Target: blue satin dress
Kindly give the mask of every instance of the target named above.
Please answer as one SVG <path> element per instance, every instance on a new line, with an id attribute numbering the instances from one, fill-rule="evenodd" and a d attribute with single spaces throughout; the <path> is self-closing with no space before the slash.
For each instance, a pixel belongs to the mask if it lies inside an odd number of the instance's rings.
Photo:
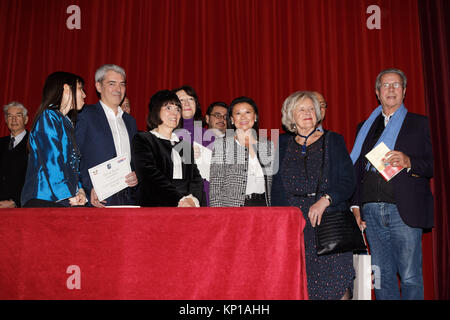
<path id="1" fill-rule="evenodd" d="M 71 120 L 58 111 L 54 110 L 46 109 L 37 120 L 33 130 L 30 133 L 29 140 L 30 148 L 27 171 L 24 185 L 21 196 L 21 202 L 23 206 L 28 200 L 37 199 L 58 202 L 64 205 L 69 205 L 67 199 L 76 195 L 81 186 L 79 169 L 80 153 L 75 143 L 74 136 L 74 127 Z"/>

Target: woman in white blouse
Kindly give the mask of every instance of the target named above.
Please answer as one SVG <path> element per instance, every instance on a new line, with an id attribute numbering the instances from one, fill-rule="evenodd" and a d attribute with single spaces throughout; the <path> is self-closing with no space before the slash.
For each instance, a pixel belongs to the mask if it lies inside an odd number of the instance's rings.
<path id="1" fill-rule="evenodd" d="M 181 104 L 176 94 L 168 90 L 162 90 L 153 95 L 149 104 L 148 127 L 150 128 L 150 132 L 140 132 L 134 136 L 132 144 L 132 158 L 139 182 L 138 189 L 138 205 L 148 207 L 197 207 L 205 204 L 202 179 L 194 160 L 194 154 L 191 143 L 181 141 L 173 131 L 177 128 L 182 127 L 181 110 Z"/>
<path id="2" fill-rule="evenodd" d="M 228 110 L 229 125 L 235 130 L 233 135 L 229 135 L 215 140 L 210 173 L 210 206 L 215 207 L 244 206 L 270 206 L 270 192 L 272 177 L 273 156 L 272 154 L 273 146 L 272 142 L 258 135 L 258 109 L 256 103 L 249 97 L 240 97 L 233 100 Z"/>

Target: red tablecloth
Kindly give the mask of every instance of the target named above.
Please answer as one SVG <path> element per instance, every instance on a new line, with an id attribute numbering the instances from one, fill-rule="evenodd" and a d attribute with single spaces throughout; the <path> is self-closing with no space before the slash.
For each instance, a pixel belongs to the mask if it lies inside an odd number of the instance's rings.
<path id="1" fill-rule="evenodd" d="M 269 208 L 124 208 L 20 209 L 0 209 L 0 299 L 221 299 L 307 299 L 307 291 L 304 254 L 303 230 L 305 223 L 300 210 L 296 208 Z"/>

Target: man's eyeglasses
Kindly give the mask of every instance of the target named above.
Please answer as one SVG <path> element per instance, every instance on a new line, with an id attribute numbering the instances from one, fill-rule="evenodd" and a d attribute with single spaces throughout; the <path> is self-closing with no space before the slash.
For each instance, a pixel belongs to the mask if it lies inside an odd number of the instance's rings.
<path id="1" fill-rule="evenodd" d="M 216 119 L 221 120 L 221 119 L 226 120 L 226 117 L 228 116 L 224 115 L 223 115 L 219 113 L 213 113 L 215 114 L 210 114 L 210 116 L 214 116 Z"/>
<path id="2" fill-rule="evenodd" d="M 16 114 L 12 114 L 8 113 L 6 117 L 6 118 L 10 120 L 14 118 L 19 119 L 24 118 L 24 115 L 21 113 Z"/>
<path id="3" fill-rule="evenodd" d="M 402 84 L 398 82 L 393 82 L 395 83 L 384 83 L 383 82 L 382 87 L 388 89 L 391 87 L 395 88 L 396 89 L 401 87 L 402 85 Z"/>

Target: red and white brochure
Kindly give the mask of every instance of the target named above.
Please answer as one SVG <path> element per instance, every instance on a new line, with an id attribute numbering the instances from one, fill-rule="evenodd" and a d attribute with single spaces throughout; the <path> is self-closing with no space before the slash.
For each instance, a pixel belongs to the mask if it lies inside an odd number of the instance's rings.
<path id="1" fill-rule="evenodd" d="M 383 160 L 385 156 L 390 150 L 382 141 L 379 145 L 374 148 L 368 153 L 365 156 L 370 162 L 378 171 L 383 177 L 387 181 L 391 180 L 392 178 L 404 169 L 403 167 L 393 166 L 388 162 L 384 162 Z"/>

